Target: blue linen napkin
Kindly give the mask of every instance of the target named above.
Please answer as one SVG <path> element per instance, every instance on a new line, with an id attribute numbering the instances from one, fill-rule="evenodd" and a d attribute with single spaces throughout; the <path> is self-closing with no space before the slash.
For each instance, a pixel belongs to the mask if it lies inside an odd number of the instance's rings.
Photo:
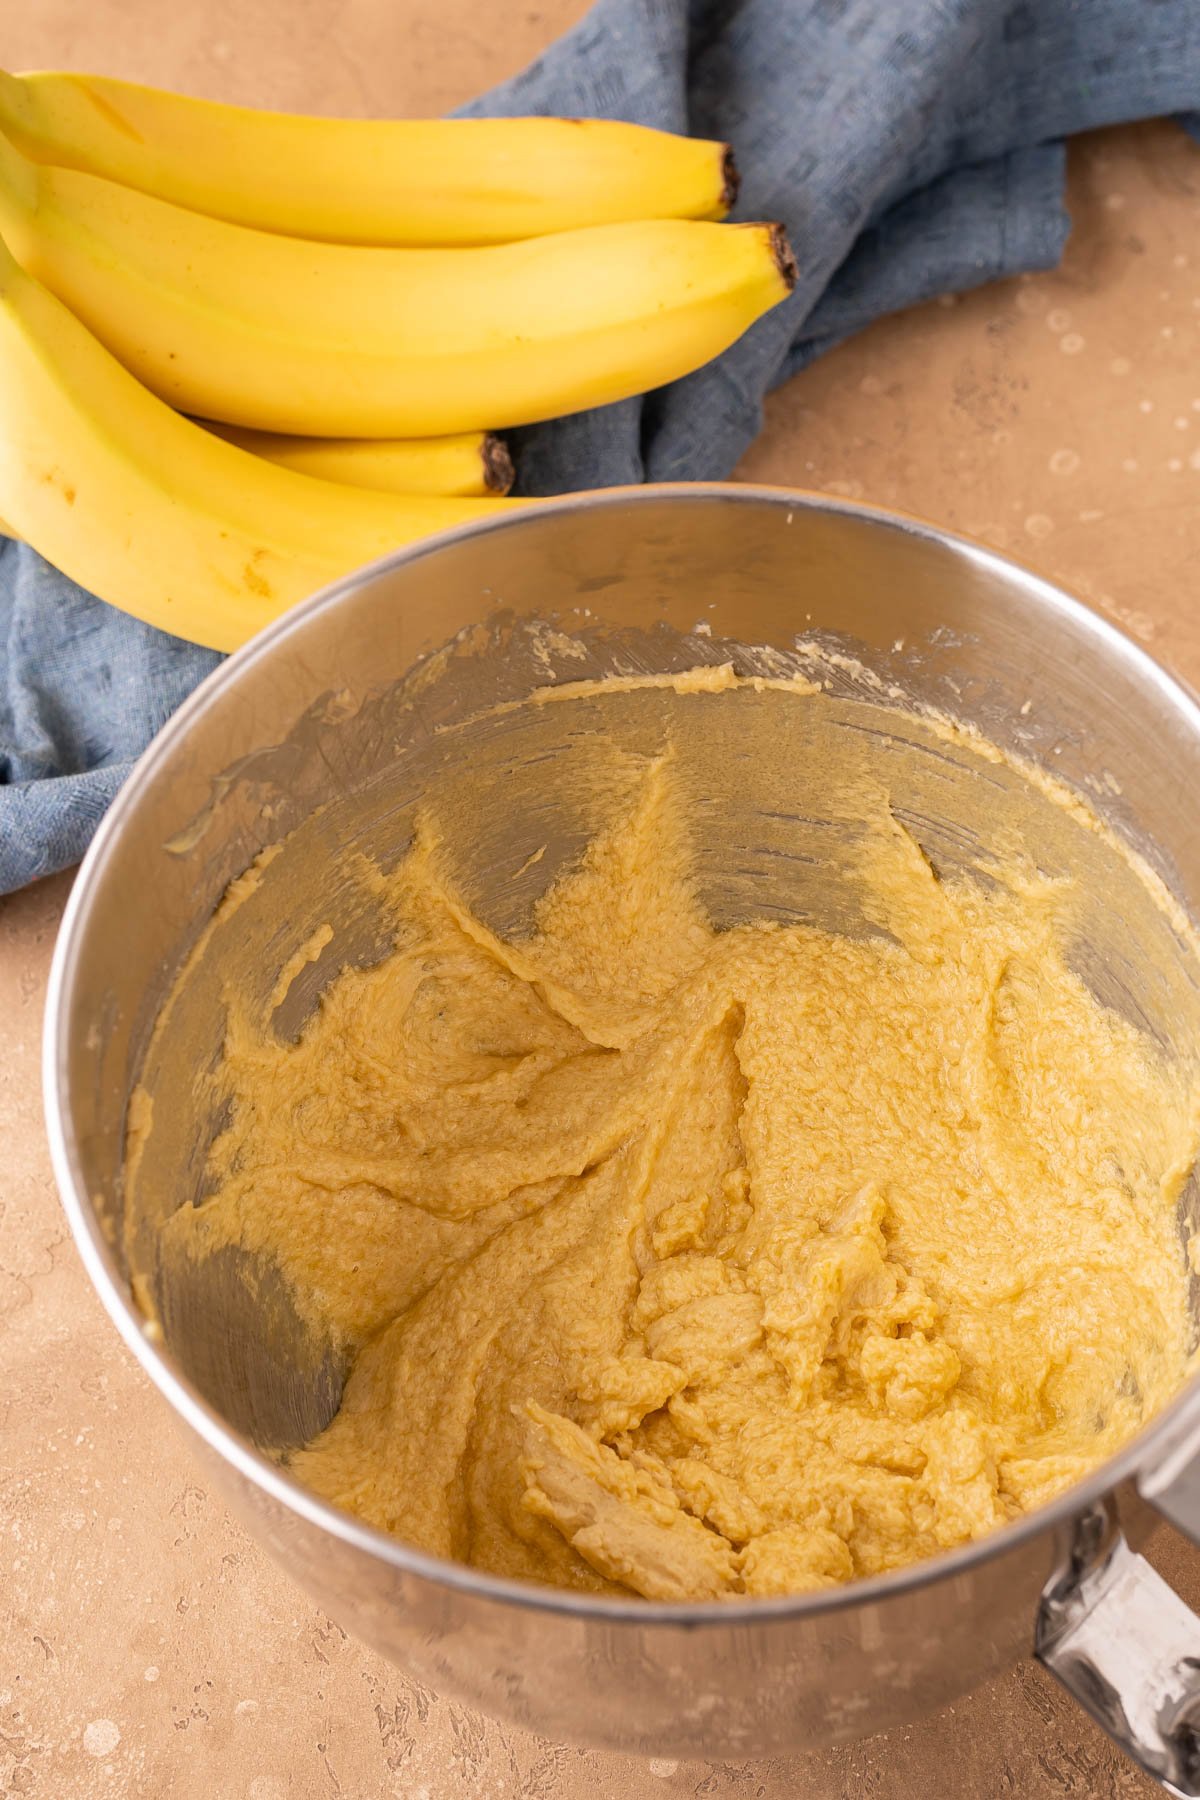
<path id="1" fill-rule="evenodd" d="M 1176 112 L 1200 136 L 1200 4 L 1192 0 L 716 0 L 599 0 L 581 22 L 524 73 L 463 109 L 477 115 L 544 113 L 616 117 L 733 142 L 743 179 L 736 217 L 783 220 L 801 268 L 795 292 L 714 365 L 644 398 L 513 433 L 521 493 L 538 494 L 658 479 L 711 479 L 726 476 L 761 425 L 763 394 L 836 343 L 881 316 L 936 294 L 1055 264 L 1069 229 L 1062 202 L 1065 136 L 1102 125 Z M 136 756 L 174 708 L 220 658 L 131 619 L 57 574 L 27 547 L 0 537 L 0 894 L 76 861 Z"/>

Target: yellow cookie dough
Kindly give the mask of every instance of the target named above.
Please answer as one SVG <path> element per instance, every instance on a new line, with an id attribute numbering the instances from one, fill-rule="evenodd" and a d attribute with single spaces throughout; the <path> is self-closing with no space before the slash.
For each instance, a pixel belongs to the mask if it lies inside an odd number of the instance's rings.
<path id="1" fill-rule="evenodd" d="M 473 916 L 446 876 L 432 820 L 377 895 L 395 930 L 395 952 L 374 968 L 341 972 L 294 1044 L 233 1006 L 220 1082 L 232 1115 L 211 1156 L 209 1197 L 162 1227 L 173 1254 L 201 1257 L 232 1243 L 276 1259 L 298 1304 L 354 1361 L 339 1413 L 289 1466 L 321 1494 L 413 1544 L 509 1577 L 671 1601 L 802 1592 L 882 1572 L 980 1537 L 1049 1497 L 1115 1451 L 1176 1389 L 1186 1373 L 1185 1265 L 1175 1205 L 1197 1145 L 1194 1081 L 1092 997 L 1059 952 L 1063 890 L 1013 868 L 998 883 L 943 883 L 882 804 L 859 870 L 876 933 L 851 939 L 800 926 L 713 929 L 694 898 L 687 825 L 667 758 L 648 764 L 636 798 L 540 904 L 530 936 L 504 943 Z"/>

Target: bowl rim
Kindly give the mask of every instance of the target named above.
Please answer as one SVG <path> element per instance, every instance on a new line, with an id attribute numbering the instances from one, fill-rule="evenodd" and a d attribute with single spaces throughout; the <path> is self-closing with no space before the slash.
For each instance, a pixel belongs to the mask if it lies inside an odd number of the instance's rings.
<path id="1" fill-rule="evenodd" d="M 70 1111 L 67 1041 L 71 998 L 94 895 L 103 882 L 110 856 L 145 787 L 197 719 L 263 657 L 269 657 L 307 622 L 385 574 L 443 554 L 464 540 L 521 530 L 550 506 L 566 513 L 720 501 L 772 508 L 791 517 L 797 513 L 847 516 L 877 529 L 923 540 L 1024 589 L 1076 630 L 1093 636 L 1184 718 L 1200 748 L 1200 699 L 1116 624 L 1061 588 L 992 549 L 907 513 L 800 489 L 738 482 L 678 482 L 595 490 L 514 506 L 495 519 L 473 520 L 399 549 L 324 587 L 277 618 L 208 674 L 151 740 L 109 807 L 77 872 L 59 927 L 47 988 L 42 1051 L 43 1102 L 53 1170 L 62 1205 L 87 1274 L 125 1344 L 163 1398 L 209 1450 L 282 1508 L 400 1573 L 498 1604 L 633 1627 L 657 1624 L 687 1628 L 789 1622 L 894 1599 L 963 1574 L 1076 1518 L 1121 1483 L 1170 1463 L 1173 1471 L 1200 1448 L 1200 1373 L 1190 1376 L 1174 1400 L 1115 1454 L 1051 1501 L 979 1539 L 899 1569 L 810 1594 L 700 1602 L 669 1602 L 605 1596 L 502 1577 L 418 1549 L 320 1498 L 233 1429 L 178 1369 L 147 1330 L 86 1191 Z"/>

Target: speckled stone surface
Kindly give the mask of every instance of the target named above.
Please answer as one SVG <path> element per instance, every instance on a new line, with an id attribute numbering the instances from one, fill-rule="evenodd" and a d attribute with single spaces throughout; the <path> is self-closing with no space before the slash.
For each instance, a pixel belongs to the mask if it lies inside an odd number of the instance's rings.
<path id="1" fill-rule="evenodd" d="M 933 1718 L 853 1748 L 742 1766 L 630 1761 L 544 1744 L 419 1690 L 313 1609 L 208 1494 L 162 1406 L 122 1349 L 91 1292 L 60 1218 L 44 1141 L 38 1075 L 40 1014 L 49 956 L 69 877 L 0 903 L 0 1792 L 58 1800 L 135 1796 L 191 1800 L 487 1796 L 533 1800 L 637 1800 L 702 1795 L 751 1800 L 1016 1796 L 1100 1800 L 1155 1792 L 1034 1666 L 1023 1666 Z M 768 431 L 743 464 L 745 477 L 868 498 L 929 517 L 1008 551 L 1088 598 L 1200 685 L 1200 151 L 1167 125 L 1102 134 L 1074 149 L 1070 187 L 1075 230 L 1064 270 L 889 320 L 811 369 L 770 402 Z M 0 64 L 94 68 L 246 102 L 332 111 L 440 111 L 513 70 L 585 9 L 581 0 L 512 7 L 475 0 L 207 0 L 203 7 L 165 9 L 151 0 L 36 0 L 0 16 Z M 1164 1530 L 1152 1555 L 1188 1600 L 1200 1606 L 1200 1557 Z"/>

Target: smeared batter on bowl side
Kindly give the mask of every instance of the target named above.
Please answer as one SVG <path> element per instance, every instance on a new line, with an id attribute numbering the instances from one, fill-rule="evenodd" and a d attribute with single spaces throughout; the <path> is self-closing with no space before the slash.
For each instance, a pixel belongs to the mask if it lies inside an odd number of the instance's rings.
<path id="1" fill-rule="evenodd" d="M 648 763 L 635 796 L 540 903 L 531 935 L 504 943 L 472 915 L 444 871 L 436 820 L 427 818 L 397 871 L 373 877 L 396 937 L 393 955 L 335 978 L 294 1044 L 233 1005 L 219 1085 L 232 1114 L 211 1155 L 210 1196 L 166 1221 L 172 1253 L 202 1258 L 232 1243 L 276 1258 L 302 1309 L 354 1357 L 340 1411 L 289 1466 L 320 1494 L 417 1546 L 508 1577 L 673 1601 L 804 1592 L 887 1570 L 977 1538 L 1048 1498 L 1108 1456 L 1173 1394 L 1186 1373 L 1185 1267 L 1175 1203 L 1197 1149 L 1195 1081 L 1090 994 L 1060 952 L 1063 889 L 1013 866 L 997 883 L 942 882 L 882 802 L 859 869 L 876 935 L 853 940 L 797 925 L 713 929 L 694 895 L 688 824 L 667 757 Z"/>

